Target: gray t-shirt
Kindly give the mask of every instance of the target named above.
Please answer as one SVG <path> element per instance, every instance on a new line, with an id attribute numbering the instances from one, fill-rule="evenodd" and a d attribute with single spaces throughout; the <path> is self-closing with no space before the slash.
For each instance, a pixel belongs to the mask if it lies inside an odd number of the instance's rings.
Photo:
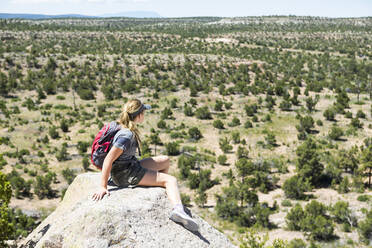
<path id="1" fill-rule="evenodd" d="M 137 141 L 134 134 L 130 130 L 126 128 L 122 128 L 122 129 L 118 131 L 113 140 L 113 146 L 114 146 L 123 150 L 123 152 L 118 158 L 115 162 L 120 162 L 132 160 L 137 158 L 135 156 L 138 145 Z"/>

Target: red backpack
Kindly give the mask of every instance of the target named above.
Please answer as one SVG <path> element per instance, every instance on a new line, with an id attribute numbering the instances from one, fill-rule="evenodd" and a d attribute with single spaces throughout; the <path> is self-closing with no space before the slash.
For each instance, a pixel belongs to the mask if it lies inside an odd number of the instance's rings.
<path id="1" fill-rule="evenodd" d="M 102 170 L 104 160 L 112 146 L 112 141 L 117 132 L 121 129 L 121 125 L 114 121 L 104 125 L 98 133 L 95 138 L 92 145 L 91 157 L 91 161 L 94 166 L 101 170 Z"/>

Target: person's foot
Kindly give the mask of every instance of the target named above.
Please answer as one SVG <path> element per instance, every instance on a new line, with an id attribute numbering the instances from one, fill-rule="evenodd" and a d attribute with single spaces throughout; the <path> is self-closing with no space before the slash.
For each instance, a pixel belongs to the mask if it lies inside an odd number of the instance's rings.
<path id="1" fill-rule="evenodd" d="M 187 229 L 194 232 L 197 231 L 198 231 L 198 224 L 188 215 L 181 209 L 179 208 L 174 208 L 171 213 L 170 218 L 173 221 L 178 223 L 182 223 L 186 229 Z"/>

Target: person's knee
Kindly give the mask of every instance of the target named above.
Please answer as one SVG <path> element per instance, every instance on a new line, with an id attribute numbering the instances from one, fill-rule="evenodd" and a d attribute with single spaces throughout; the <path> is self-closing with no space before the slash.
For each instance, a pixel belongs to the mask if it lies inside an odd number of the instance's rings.
<path id="1" fill-rule="evenodd" d="M 159 162 L 169 164 L 170 160 L 168 156 L 164 155 L 162 155 L 158 157 L 159 161 Z"/>
<path id="2" fill-rule="evenodd" d="M 176 177 L 175 177 L 171 175 L 167 175 L 166 179 L 166 183 L 170 185 L 177 185 L 177 181 Z"/>
<path id="3" fill-rule="evenodd" d="M 163 167 L 163 171 L 165 169 L 168 169 L 170 166 L 170 161 L 169 157 L 165 155 L 162 155 L 158 157 L 158 161 L 160 162 L 162 167 Z"/>

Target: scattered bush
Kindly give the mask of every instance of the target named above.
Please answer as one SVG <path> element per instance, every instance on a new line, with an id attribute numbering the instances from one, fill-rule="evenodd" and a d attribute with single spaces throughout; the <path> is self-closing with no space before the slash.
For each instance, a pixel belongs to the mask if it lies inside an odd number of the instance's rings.
<path id="1" fill-rule="evenodd" d="M 325 110 L 323 114 L 323 116 L 327 119 L 325 120 L 331 121 L 335 121 L 335 118 L 336 112 L 333 108 L 329 108 Z"/>
<path id="2" fill-rule="evenodd" d="M 217 161 L 218 159 L 219 164 L 221 165 L 225 165 L 227 161 L 227 156 L 224 154 L 220 155 L 219 154 Z"/>
<path id="3" fill-rule="evenodd" d="M 203 137 L 200 131 L 197 127 L 193 127 L 191 128 L 190 128 L 188 132 L 190 137 L 191 138 L 195 140 L 198 140 L 202 138 Z"/>
<path id="4" fill-rule="evenodd" d="M 323 204 L 313 200 L 305 206 L 305 211 L 298 202 L 290 211 L 286 217 L 286 221 L 287 225 L 290 230 L 298 230 L 305 231 L 311 240 L 329 240 L 333 238 L 334 226 L 330 218 L 326 214 L 326 208 Z"/>
<path id="5" fill-rule="evenodd" d="M 76 176 L 73 170 L 72 170 L 68 168 L 67 168 L 63 170 L 62 169 L 62 174 L 65 179 L 69 185 L 70 184 L 71 184 Z"/>
<path id="6" fill-rule="evenodd" d="M 369 201 L 371 197 L 368 195 L 359 195 L 357 198 L 358 201 L 365 202 Z"/>
<path id="7" fill-rule="evenodd" d="M 166 144 L 165 143 L 167 155 L 170 155 L 175 156 L 180 154 L 179 145 L 177 142 L 171 142 Z"/>
<path id="8" fill-rule="evenodd" d="M 283 207 L 291 207 L 292 205 L 291 201 L 287 199 L 284 199 L 281 204 Z"/>
<path id="9" fill-rule="evenodd" d="M 283 190 L 285 194 L 286 197 L 293 199 L 305 199 L 306 196 L 305 196 L 304 192 L 308 191 L 312 188 L 311 187 L 308 181 L 306 181 L 301 177 L 299 175 L 295 175 L 286 180 L 283 185 Z"/>
<path id="10" fill-rule="evenodd" d="M 372 207 L 366 214 L 366 219 L 363 220 L 358 223 L 358 231 L 360 240 L 367 245 L 368 245 L 371 243 L 372 235 Z"/>
<path id="11" fill-rule="evenodd" d="M 51 126 L 49 129 L 49 136 L 53 139 L 57 139 L 59 138 L 59 134 L 56 127 L 55 126 Z"/>
<path id="12" fill-rule="evenodd" d="M 338 140 L 342 135 L 343 137 L 344 133 L 342 129 L 340 127 L 336 126 L 332 126 L 331 130 L 328 135 L 329 138 L 333 140 Z"/>
<path id="13" fill-rule="evenodd" d="M 213 122 L 213 127 L 217 128 L 218 129 L 224 129 L 224 125 L 222 121 L 218 119 L 214 121 Z"/>
<path id="14" fill-rule="evenodd" d="M 233 147 L 230 144 L 230 140 L 226 137 L 222 138 L 219 139 L 219 143 L 221 150 L 225 153 L 227 153 L 231 151 Z"/>
<path id="15" fill-rule="evenodd" d="M 210 112 L 208 106 L 206 106 L 196 109 L 195 114 L 198 119 L 212 119 L 212 117 Z"/>

